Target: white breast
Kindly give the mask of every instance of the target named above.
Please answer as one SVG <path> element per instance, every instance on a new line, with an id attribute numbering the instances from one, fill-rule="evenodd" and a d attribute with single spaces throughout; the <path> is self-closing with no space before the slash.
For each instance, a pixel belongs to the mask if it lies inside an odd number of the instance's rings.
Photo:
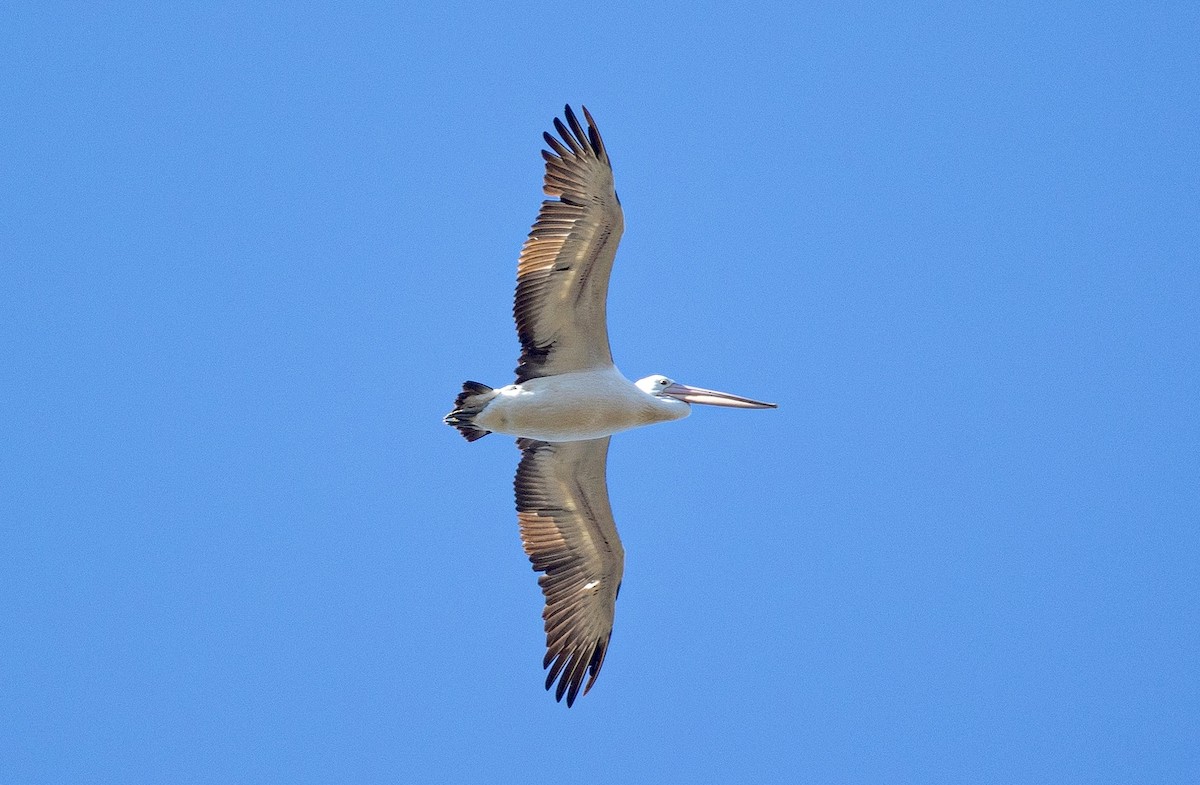
<path id="1" fill-rule="evenodd" d="M 689 412 L 686 404 L 674 406 L 642 391 L 612 367 L 598 371 L 588 371 L 531 379 L 519 385 L 512 385 L 497 390 L 498 395 L 476 418 L 475 422 L 490 431 L 552 442 L 573 441 L 598 438 L 640 426 L 683 417 Z"/>

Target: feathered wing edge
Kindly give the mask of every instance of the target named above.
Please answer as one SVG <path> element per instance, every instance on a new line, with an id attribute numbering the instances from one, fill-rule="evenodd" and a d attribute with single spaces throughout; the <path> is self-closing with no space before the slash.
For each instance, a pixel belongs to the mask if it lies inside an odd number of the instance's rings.
<path id="1" fill-rule="evenodd" d="M 518 259 L 518 283 L 514 301 L 514 315 L 522 349 L 516 373 L 518 383 L 533 378 L 602 366 L 612 362 L 607 333 L 605 304 L 613 259 L 623 228 L 623 214 L 614 188 L 611 164 L 606 147 L 591 115 L 585 107 L 586 131 L 569 105 L 564 108 L 566 123 L 556 118 L 553 125 L 559 136 L 543 133 L 548 149 L 541 152 L 545 161 L 544 192 L 555 199 L 544 201 Z"/>
<path id="2" fill-rule="evenodd" d="M 623 572 L 624 554 L 611 513 L 606 486 L 605 467 L 609 437 L 585 441 L 550 443 L 526 439 L 517 440 L 523 454 L 514 482 L 522 543 L 535 571 L 544 573 L 538 580 L 546 600 L 543 615 L 547 649 L 542 666 L 548 670 L 545 686 L 548 691 L 557 680 L 556 701 L 565 697 L 569 708 L 580 694 L 589 692 L 602 666 L 612 634 L 615 605 Z"/>

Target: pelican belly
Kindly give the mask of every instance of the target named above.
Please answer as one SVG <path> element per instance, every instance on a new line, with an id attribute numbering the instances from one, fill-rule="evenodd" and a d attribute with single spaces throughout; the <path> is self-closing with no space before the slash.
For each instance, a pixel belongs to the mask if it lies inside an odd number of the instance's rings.
<path id="1" fill-rule="evenodd" d="M 664 410 L 652 396 L 643 392 L 613 368 L 600 371 L 587 371 L 533 379 L 498 389 L 496 396 L 476 418 L 475 422 L 490 431 L 550 442 L 574 441 L 598 438 L 629 429 L 686 415 L 686 411 Z"/>

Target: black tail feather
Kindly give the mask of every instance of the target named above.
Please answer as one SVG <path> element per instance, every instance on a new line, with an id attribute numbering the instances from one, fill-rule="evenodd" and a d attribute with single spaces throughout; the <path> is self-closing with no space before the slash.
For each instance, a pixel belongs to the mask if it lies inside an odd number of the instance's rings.
<path id="1" fill-rule="evenodd" d="M 491 432 L 474 424 L 474 417 L 482 411 L 495 395 L 493 388 L 474 381 L 468 381 L 463 383 L 463 388 L 455 400 L 454 410 L 444 417 L 444 422 L 458 429 L 462 436 L 470 442 L 482 438 Z"/>

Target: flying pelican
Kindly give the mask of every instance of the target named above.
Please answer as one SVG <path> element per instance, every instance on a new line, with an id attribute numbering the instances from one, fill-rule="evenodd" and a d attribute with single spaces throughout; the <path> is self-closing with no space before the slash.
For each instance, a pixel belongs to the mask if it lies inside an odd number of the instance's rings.
<path id="1" fill-rule="evenodd" d="M 614 367 L 606 327 L 606 299 L 611 268 L 623 227 L 623 213 L 615 191 L 610 159 L 595 123 L 585 106 L 586 132 L 569 105 L 565 107 L 566 124 L 555 118 L 556 137 L 546 132 L 544 193 L 557 199 L 544 200 L 519 257 L 514 315 L 522 348 L 514 384 L 496 389 L 468 380 L 444 420 L 471 442 L 493 432 L 516 436 L 522 455 L 514 482 L 521 538 L 545 597 L 544 609 L 546 690 L 556 682 L 555 698 L 572 706 L 587 675 L 584 695 L 591 689 L 603 663 L 613 628 L 614 611 L 623 573 L 624 555 L 609 503 L 606 481 L 606 458 L 611 434 L 645 425 L 685 418 L 693 403 L 753 409 L 776 408 L 776 404 L 681 384 L 658 374 L 631 383 Z"/>

